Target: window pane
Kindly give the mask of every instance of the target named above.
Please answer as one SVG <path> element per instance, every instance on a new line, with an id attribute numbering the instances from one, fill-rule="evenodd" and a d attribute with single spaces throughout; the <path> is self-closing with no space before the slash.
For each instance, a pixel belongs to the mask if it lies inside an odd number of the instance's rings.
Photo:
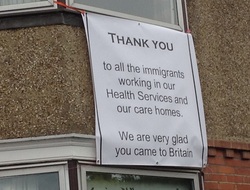
<path id="1" fill-rule="evenodd" d="M 59 190 L 59 177 L 58 172 L 53 172 L 53 173 L 33 174 L 16 176 L 4 177 L 0 178 L 0 190 Z"/>
<path id="2" fill-rule="evenodd" d="M 168 23 L 174 24 L 178 24 L 177 15 L 177 11 L 176 0 L 74 0 L 75 3 L 101 8 L 118 12 L 127 14 L 141 17 Z"/>
<path id="3" fill-rule="evenodd" d="M 35 2 L 48 1 L 46 0 L 0 0 L 0 6 L 3 5 L 1 6 L 5 5 L 9 5 L 22 4 Z"/>
<path id="4" fill-rule="evenodd" d="M 126 174 L 108 173 L 91 172 L 87 172 L 87 190 L 118 190 L 116 189 L 125 190 L 164 190 L 168 189 L 175 190 L 193 190 L 194 188 L 194 184 L 193 179 L 174 178 L 168 177 L 149 176 L 139 175 Z"/>

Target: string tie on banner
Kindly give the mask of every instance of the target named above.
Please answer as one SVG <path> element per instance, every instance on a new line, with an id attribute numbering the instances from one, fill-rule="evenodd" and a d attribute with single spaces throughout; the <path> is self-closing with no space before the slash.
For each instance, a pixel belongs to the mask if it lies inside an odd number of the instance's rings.
<path id="1" fill-rule="evenodd" d="M 186 30 L 186 34 L 187 33 L 191 34 L 191 30 L 189 28 Z"/>
<path id="2" fill-rule="evenodd" d="M 76 11 L 82 14 L 85 14 L 85 11 L 80 9 L 78 9 L 74 7 L 67 5 L 65 3 L 57 1 L 58 0 L 55 0 L 54 3 L 63 7 Z"/>

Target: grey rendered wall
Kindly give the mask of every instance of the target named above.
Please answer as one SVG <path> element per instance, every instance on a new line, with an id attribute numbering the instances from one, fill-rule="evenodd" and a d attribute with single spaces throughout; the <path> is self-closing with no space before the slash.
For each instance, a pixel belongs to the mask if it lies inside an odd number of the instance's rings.
<path id="1" fill-rule="evenodd" d="M 205 111 L 208 136 L 211 139 L 233 140 L 237 141 L 250 142 L 250 24 L 250 0 L 244 0 L 236 1 L 234 0 L 187 0 L 188 6 L 189 21 L 191 30 L 194 37 L 202 87 Z"/>
<path id="2" fill-rule="evenodd" d="M 0 139 L 39 136 L 72 133 L 81 133 L 94 134 L 94 112 L 92 86 L 88 56 L 86 45 L 86 40 L 82 27 L 56 26 L 36 27 L 12 30 L 4 30 L 0 31 Z"/>
<path id="3" fill-rule="evenodd" d="M 85 34 L 83 28 L 59 25 L 53 26 L 37 27 L 0 31 L 0 139 L 62 134 L 71 133 L 94 134 L 94 108 L 91 76 Z M 250 37 L 249 20 L 250 0 L 236 0 L 187 0 L 190 27 L 194 37 L 203 95 L 208 135 L 209 139 L 234 140 L 232 141 L 250 142 L 250 70 Z"/>

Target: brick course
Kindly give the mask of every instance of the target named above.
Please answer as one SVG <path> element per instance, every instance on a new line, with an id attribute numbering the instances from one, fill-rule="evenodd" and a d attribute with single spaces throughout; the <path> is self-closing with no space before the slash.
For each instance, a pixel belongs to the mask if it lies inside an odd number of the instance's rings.
<path id="1" fill-rule="evenodd" d="M 210 140 L 208 143 L 209 148 L 208 155 L 208 164 L 204 171 L 204 184 L 205 190 L 250 190 L 250 145 L 246 143 L 238 143 L 222 141 Z"/>

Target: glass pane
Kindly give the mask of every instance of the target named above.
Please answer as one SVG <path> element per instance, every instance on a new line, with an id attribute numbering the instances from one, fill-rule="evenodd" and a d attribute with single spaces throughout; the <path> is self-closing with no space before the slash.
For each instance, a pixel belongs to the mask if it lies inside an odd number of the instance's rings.
<path id="1" fill-rule="evenodd" d="M 159 21 L 164 22 L 175 24 L 178 24 L 177 15 L 177 11 L 176 0 L 76 0 L 73 2 L 77 3 L 95 7 L 114 11 L 118 12 L 132 15 Z"/>
<path id="2" fill-rule="evenodd" d="M 0 0 L 0 6 L 7 5 L 24 4 L 27 3 L 37 2 L 46 1 L 48 0 Z"/>
<path id="3" fill-rule="evenodd" d="M 127 174 L 107 173 L 91 172 L 87 172 L 87 190 L 142 190 L 177 190 L 194 190 L 193 179 L 174 178 L 168 177 L 148 176 Z"/>
<path id="4" fill-rule="evenodd" d="M 0 190 L 59 190 L 59 176 L 57 172 L 52 172 L 54 173 L 49 173 L 24 175 L 16 176 L 4 177 L 0 178 Z"/>

